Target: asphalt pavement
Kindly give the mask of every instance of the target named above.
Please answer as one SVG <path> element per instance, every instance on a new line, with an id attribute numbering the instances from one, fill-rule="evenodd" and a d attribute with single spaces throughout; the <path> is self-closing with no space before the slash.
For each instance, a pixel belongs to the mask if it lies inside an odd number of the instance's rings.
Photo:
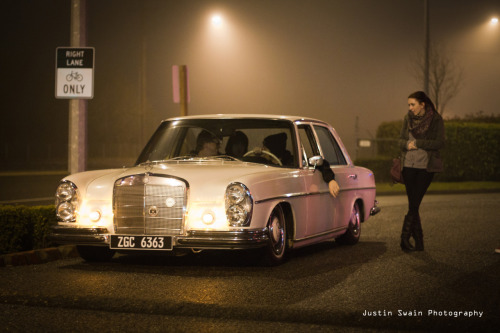
<path id="1" fill-rule="evenodd" d="M 79 258 L 70 258 L 33 265 L 0 267 L 0 319 L 4 331 L 125 332 L 193 332 L 309 332 L 407 331 L 426 332 L 497 332 L 500 324 L 500 289 L 498 285 L 500 255 L 493 253 L 500 241 L 497 213 L 500 193 L 483 194 L 428 195 L 424 199 L 421 212 L 426 247 L 424 252 L 405 254 L 399 247 L 402 218 L 407 208 L 406 198 L 402 196 L 379 196 L 382 212 L 363 224 L 360 242 L 354 246 L 340 246 L 334 243 L 326 243 L 294 251 L 288 262 L 273 268 L 254 265 L 249 257 L 240 253 L 223 253 L 205 252 L 179 257 L 117 255 L 108 263 L 87 263 Z"/>

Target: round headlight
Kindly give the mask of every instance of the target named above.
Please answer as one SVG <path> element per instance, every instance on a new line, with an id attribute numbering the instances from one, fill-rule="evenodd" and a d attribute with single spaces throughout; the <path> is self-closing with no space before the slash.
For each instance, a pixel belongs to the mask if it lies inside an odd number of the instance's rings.
<path id="1" fill-rule="evenodd" d="M 75 190 L 73 186 L 69 183 L 61 183 L 58 187 L 56 191 L 56 196 L 59 200 L 64 201 L 71 201 L 75 195 Z"/>
<path id="2" fill-rule="evenodd" d="M 238 226 L 243 225 L 246 221 L 247 215 L 247 211 L 242 207 L 238 205 L 233 205 L 232 207 L 231 205 L 227 211 L 227 215 L 230 225 L 234 226 Z"/>
<path id="3" fill-rule="evenodd" d="M 229 225 L 235 227 L 240 227 L 249 226 L 252 214 L 253 204 L 253 200 L 249 190 L 243 183 L 235 182 L 228 185 L 226 189 L 225 200 L 226 215 Z"/>
<path id="4" fill-rule="evenodd" d="M 73 205 L 67 202 L 63 202 L 63 203 L 57 206 L 57 215 L 61 220 L 65 222 L 72 221 L 75 217 L 75 211 Z"/>
<path id="5" fill-rule="evenodd" d="M 237 204 L 241 202 L 245 199 L 246 193 L 246 189 L 240 184 L 231 184 L 227 189 L 227 193 L 226 191 L 227 197 L 228 199 L 231 204 Z"/>

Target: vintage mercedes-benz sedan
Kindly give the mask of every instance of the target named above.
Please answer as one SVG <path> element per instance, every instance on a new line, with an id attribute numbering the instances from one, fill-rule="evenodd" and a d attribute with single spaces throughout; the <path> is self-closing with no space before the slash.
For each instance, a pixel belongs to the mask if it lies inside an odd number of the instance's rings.
<path id="1" fill-rule="evenodd" d="M 133 167 L 85 172 L 70 175 L 62 180 L 56 191 L 56 209 L 59 222 L 51 231 L 51 240 L 59 244 L 76 244 L 81 257 L 88 261 L 110 260 L 115 252 L 148 251 L 182 251 L 256 249 L 255 253 L 267 264 L 280 264 L 291 249 L 333 239 L 341 243 L 354 244 L 358 242 L 361 231 L 361 223 L 379 211 L 375 198 L 375 182 L 373 173 L 365 168 L 354 166 L 336 131 L 326 123 L 318 120 L 292 116 L 246 115 L 206 115 L 173 118 L 163 121 L 144 149 Z M 332 196 L 319 168 L 327 160 L 341 189 L 337 197 Z"/>

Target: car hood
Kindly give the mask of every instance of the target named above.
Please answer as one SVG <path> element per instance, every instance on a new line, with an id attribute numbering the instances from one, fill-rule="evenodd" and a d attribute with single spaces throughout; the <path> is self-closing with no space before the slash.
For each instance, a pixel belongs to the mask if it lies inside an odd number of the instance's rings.
<path id="1" fill-rule="evenodd" d="M 191 199 L 206 201 L 224 196 L 227 185 L 233 182 L 241 182 L 247 186 L 252 185 L 256 188 L 266 180 L 292 177 L 298 169 L 275 167 L 259 164 L 235 161 L 180 161 L 178 162 L 169 162 L 158 164 L 147 164 L 130 168 L 89 171 L 71 175 L 64 179 L 74 182 L 83 197 L 88 200 L 108 200 L 112 198 L 114 182 L 118 179 L 132 175 L 148 173 L 155 175 L 162 175 L 173 176 L 185 180 L 189 188 Z"/>

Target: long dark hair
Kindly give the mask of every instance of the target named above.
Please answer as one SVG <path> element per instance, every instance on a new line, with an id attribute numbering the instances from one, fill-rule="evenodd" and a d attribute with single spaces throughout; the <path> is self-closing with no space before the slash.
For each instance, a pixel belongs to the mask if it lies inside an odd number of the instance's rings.
<path id="1" fill-rule="evenodd" d="M 425 105 L 426 111 L 432 110 L 430 111 L 436 112 L 436 109 L 434 104 L 430 98 L 422 91 L 416 91 L 408 96 L 408 100 L 410 98 L 416 99 L 419 103 L 424 103 Z"/>
<path id="2" fill-rule="evenodd" d="M 423 91 L 418 91 L 413 93 L 408 97 L 416 100 L 420 103 L 425 103 L 425 114 L 421 116 L 414 115 L 411 111 L 408 111 L 409 130 L 413 135 L 416 139 L 420 139 L 424 137 L 426 133 L 429 128 L 431 122 L 437 112 L 433 103 L 430 99 Z"/>

